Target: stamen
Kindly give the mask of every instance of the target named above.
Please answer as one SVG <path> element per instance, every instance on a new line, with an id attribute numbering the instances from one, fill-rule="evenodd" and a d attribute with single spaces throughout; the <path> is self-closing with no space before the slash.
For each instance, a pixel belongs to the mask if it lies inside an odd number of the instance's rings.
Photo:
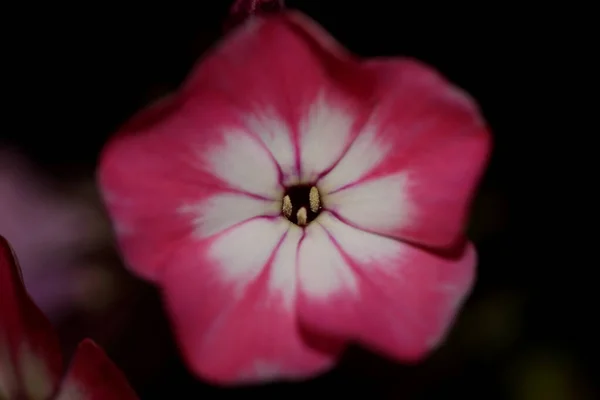
<path id="1" fill-rule="evenodd" d="M 289 195 L 287 195 L 283 198 L 282 211 L 285 217 L 289 219 L 291 217 L 293 208 L 292 205 Z"/>
<path id="2" fill-rule="evenodd" d="M 301 226 L 305 226 L 307 223 L 307 217 L 308 217 L 306 208 L 304 207 L 303 207 L 299 209 L 296 216 L 297 218 L 297 225 Z"/>
<path id="3" fill-rule="evenodd" d="M 317 187 L 309 184 L 301 184 L 285 188 L 283 196 L 281 208 L 281 215 L 285 216 L 290 222 L 303 227 L 309 224 L 317 218 L 323 208 L 320 197 L 320 193 Z"/>
<path id="4" fill-rule="evenodd" d="M 319 211 L 320 207 L 320 197 L 318 189 L 314 186 L 310 189 L 309 198 L 309 202 L 310 208 L 313 213 L 317 213 Z"/>

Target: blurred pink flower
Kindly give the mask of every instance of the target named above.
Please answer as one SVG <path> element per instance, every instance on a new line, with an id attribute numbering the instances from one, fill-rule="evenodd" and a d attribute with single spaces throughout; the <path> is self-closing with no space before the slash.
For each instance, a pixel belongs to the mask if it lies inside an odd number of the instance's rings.
<path id="1" fill-rule="evenodd" d="M 63 194 L 53 186 L 51 181 L 31 164 L 27 158 L 9 149 L 0 149 L 0 233 L 10 240 L 15 249 L 21 256 L 21 264 L 25 282 L 31 295 L 44 312 L 55 322 L 80 303 L 82 291 L 76 284 L 83 283 L 83 266 L 80 259 L 81 255 L 97 244 L 100 234 L 98 220 L 98 215 L 80 198 Z M 88 290 L 88 295 L 93 295 L 93 291 Z"/>
<path id="2" fill-rule="evenodd" d="M 288 12 L 276 16 L 251 18 L 225 38 L 194 70 L 181 90 L 137 115 L 107 146 L 100 165 L 99 180 L 125 258 L 132 269 L 161 287 L 185 359 L 195 373 L 216 382 L 231 383 L 308 378 L 333 366 L 346 344 L 356 342 L 401 361 L 419 360 L 442 342 L 475 277 L 476 253 L 463 234 L 470 202 L 487 160 L 490 143 L 488 130 L 473 99 L 429 67 L 408 58 L 361 60 L 350 54 L 320 27 L 301 14 Z"/>
<path id="3" fill-rule="evenodd" d="M 0 235 L 0 398 L 10 400 L 22 399 L 29 400 L 68 400 L 72 399 L 91 400 L 128 400 L 137 398 L 121 371 L 109 360 L 104 352 L 89 339 L 82 341 L 78 347 L 67 373 L 63 376 L 63 361 L 57 336 L 50 323 L 29 296 L 24 285 L 18 263 L 8 242 Z"/>

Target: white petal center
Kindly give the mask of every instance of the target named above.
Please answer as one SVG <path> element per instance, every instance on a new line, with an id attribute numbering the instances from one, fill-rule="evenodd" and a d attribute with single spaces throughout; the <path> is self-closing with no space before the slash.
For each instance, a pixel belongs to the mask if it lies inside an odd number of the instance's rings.
<path id="1" fill-rule="evenodd" d="M 292 142 L 292 134 L 289 125 L 281 118 L 276 115 L 275 111 L 270 111 L 266 110 L 246 117 L 246 124 L 252 133 L 258 137 L 271 154 L 272 158 L 276 161 L 283 175 L 283 182 L 287 184 L 297 183 L 298 179 L 296 168 L 296 158 L 294 145 Z"/>
<path id="2" fill-rule="evenodd" d="M 293 309 L 296 296 L 296 261 L 299 243 L 303 235 L 302 229 L 294 224 L 290 224 L 290 228 L 275 257 L 271 266 L 271 271 L 269 279 L 269 289 L 274 292 L 278 293 L 283 302 L 284 307 L 289 310 Z"/>
<path id="3" fill-rule="evenodd" d="M 347 222 L 357 227 L 370 231 L 384 234 L 408 225 L 412 222 L 415 214 L 415 208 L 409 198 L 409 177 L 407 173 L 400 173 L 358 183 L 334 193 L 325 195 L 324 200 L 327 209 L 334 212 Z"/>
<path id="4" fill-rule="evenodd" d="M 391 149 L 376 140 L 377 126 L 371 123 L 366 125 L 341 159 L 330 172 L 319 181 L 319 188 L 323 194 L 335 191 L 354 183 L 366 175 L 381 162 Z"/>
<path id="5" fill-rule="evenodd" d="M 248 285 L 254 281 L 267 265 L 270 258 L 276 250 L 284 235 L 289 228 L 289 222 L 283 218 L 268 219 L 264 218 L 258 218 L 246 222 L 224 233 L 211 245 L 210 256 L 218 265 L 218 270 L 223 280 L 236 285 L 236 294 L 242 296 Z"/>
<path id="6" fill-rule="evenodd" d="M 199 204 L 182 206 L 179 211 L 184 214 L 191 214 L 196 235 L 201 238 L 209 237 L 247 220 L 261 216 L 277 216 L 280 212 L 281 203 L 277 201 L 262 200 L 240 194 L 230 193 L 222 193 L 211 197 Z"/>
<path id="7" fill-rule="evenodd" d="M 302 181 L 306 183 L 314 182 L 321 174 L 332 166 L 339 158 L 348 145 L 351 135 L 351 130 L 354 123 L 354 118 L 351 112 L 332 102 L 328 101 L 321 94 L 311 105 L 305 117 L 301 122 L 300 129 L 300 149 Z"/>
<path id="8" fill-rule="evenodd" d="M 306 295 L 317 298 L 326 298 L 342 291 L 350 291 L 356 293 L 358 289 L 358 284 L 354 274 L 323 227 L 315 221 L 306 228 L 305 236 L 300 245 L 298 257 L 298 275 L 301 288 Z"/>
<path id="9" fill-rule="evenodd" d="M 224 130 L 222 143 L 207 151 L 205 155 L 208 171 L 228 184 L 233 188 L 252 194 L 270 199 L 276 199 L 280 192 L 277 166 L 266 149 L 260 144 L 258 140 L 251 137 L 248 133 L 238 129 Z"/>

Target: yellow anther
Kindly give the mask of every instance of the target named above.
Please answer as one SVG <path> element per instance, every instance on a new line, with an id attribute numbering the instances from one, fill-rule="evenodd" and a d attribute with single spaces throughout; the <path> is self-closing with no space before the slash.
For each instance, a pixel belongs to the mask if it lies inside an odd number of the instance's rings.
<path id="1" fill-rule="evenodd" d="M 282 207 L 282 211 L 285 216 L 289 219 L 291 217 L 292 213 L 292 205 L 290 197 L 286 195 L 283 199 Z"/>
<path id="2" fill-rule="evenodd" d="M 307 223 L 307 211 L 305 207 L 303 207 L 299 209 L 296 216 L 297 216 L 297 225 L 301 226 L 305 226 Z"/>
<path id="3" fill-rule="evenodd" d="M 309 202 L 310 208 L 313 213 L 317 213 L 319 211 L 320 207 L 320 197 L 318 189 L 314 186 L 310 189 L 309 196 Z"/>

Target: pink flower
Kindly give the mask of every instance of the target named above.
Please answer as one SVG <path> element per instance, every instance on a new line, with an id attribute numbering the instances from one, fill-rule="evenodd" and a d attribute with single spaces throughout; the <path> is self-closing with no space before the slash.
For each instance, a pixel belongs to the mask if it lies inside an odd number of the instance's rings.
<path id="1" fill-rule="evenodd" d="M 133 270 L 161 287 L 184 356 L 193 371 L 214 382 L 231 383 L 307 378 L 331 367 L 347 343 L 356 342 L 400 361 L 418 360 L 441 342 L 474 279 L 475 251 L 462 234 L 470 201 L 485 164 L 489 147 L 489 134 L 473 100 L 426 65 L 404 58 L 361 60 L 349 54 L 324 31 L 301 14 L 288 12 L 271 17 L 253 17 L 223 40 L 194 70 L 179 91 L 137 115 L 106 147 L 98 177 L 126 261 Z"/>
<path id="2" fill-rule="evenodd" d="M 78 399 L 87 400 L 124 400 L 137 398 L 122 374 L 107 357 L 105 353 L 89 339 L 84 340 L 79 346 L 65 378 L 61 380 L 63 364 L 58 339 L 50 323 L 28 295 L 24 286 L 20 269 L 7 241 L 0 235 L 0 398 L 10 400 L 16 399 L 45 400 L 52 398 L 58 400 Z"/>

